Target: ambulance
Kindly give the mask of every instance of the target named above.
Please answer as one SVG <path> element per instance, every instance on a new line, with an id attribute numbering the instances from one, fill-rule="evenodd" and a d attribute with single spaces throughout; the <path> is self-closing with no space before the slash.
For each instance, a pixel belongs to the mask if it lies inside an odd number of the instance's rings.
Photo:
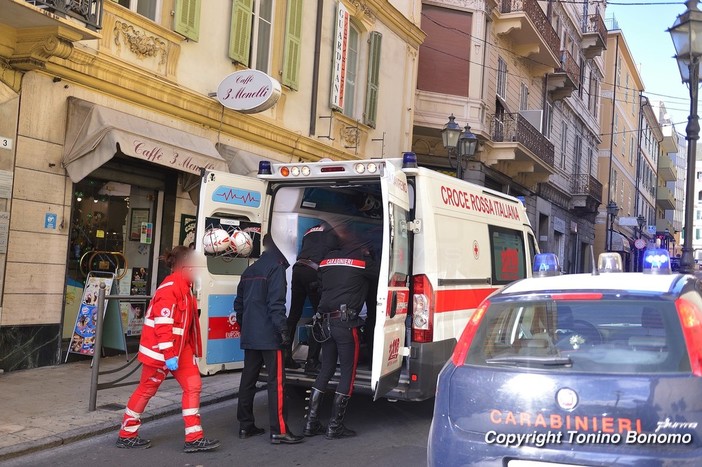
<path id="1" fill-rule="evenodd" d="M 415 154 L 406 152 L 401 159 L 381 159 L 357 161 L 273 164 L 263 160 L 257 178 L 212 171 L 204 172 L 199 198 L 197 234 L 198 278 L 195 289 L 201 310 L 204 353 L 199 365 L 202 375 L 243 367 L 243 358 L 233 306 L 237 285 L 243 270 L 261 254 L 261 235 L 269 232 L 291 265 L 295 263 L 302 237 L 307 230 L 325 220 L 332 226 L 345 225 L 372 246 L 380 263 L 377 292 L 367 313 L 375 313 L 375 328 L 365 330 L 366 363 L 359 364 L 354 390 L 377 398 L 423 400 L 434 396 L 438 374 L 450 357 L 468 319 L 483 299 L 504 285 L 531 275 L 531 262 L 538 248 L 522 202 L 513 197 L 418 166 Z M 203 239 L 212 228 L 247 231 L 255 244 L 249 256 L 204 254 Z M 315 378 L 300 370 L 287 370 L 288 383 L 310 386 Z M 305 336 L 308 329 L 302 323 L 298 334 Z M 287 271 L 289 285 L 292 267 Z"/>

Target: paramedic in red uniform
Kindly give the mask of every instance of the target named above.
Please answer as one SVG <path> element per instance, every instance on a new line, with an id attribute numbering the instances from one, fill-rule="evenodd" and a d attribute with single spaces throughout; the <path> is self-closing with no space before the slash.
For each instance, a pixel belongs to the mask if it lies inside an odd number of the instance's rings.
<path id="1" fill-rule="evenodd" d="M 262 367 L 265 363 L 268 375 L 267 383 L 269 416 L 271 432 L 270 439 L 273 444 L 294 444 L 302 441 L 304 437 L 295 435 L 288 429 L 284 390 L 285 374 L 283 351 L 290 343 L 286 317 L 286 270 L 290 265 L 274 243 L 271 237 L 268 233 L 263 239 L 264 254 L 243 272 L 238 287 L 234 307 L 237 321 L 241 327 L 240 347 L 245 351 L 244 366 L 240 382 L 237 416 L 240 426 L 239 437 L 243 439 L 263 434 L 264 430 L 255 426 L 253 407 L 257 381 Z"/>
<path id="2" fill-rule="evenodd" d="M 312 227 L 305 232 L 296 262 L 293 266 L 290 310 L 287 321 L 288 329 L 291 340 L 294 341 L 296 329 L 302 314 L 306 298 L 310 300 L 314 313 L 317 313 L 320 297 L 319 291 L 318 272 L 319 264 L 329 251 L 330 237 L 334 235 L 332 228 L 328 223 L 324 222 Z M 305 372 L 312 373 L 319 371 L 319 360 L 320 344 L 308 333 L 308 351 Z M 287 349 L 285 367 L 296 369 L 300 366 L 292 359 L 292 346 Z"/>
<path id="3" fill-rule="evenodd" d="M 138 358 L 143 365 L 140 382 L 127 404 L 117 444 L 121 448 L 147 448 L 151 446 L 150 441 L 139 437 L 140 419 L 149 401 L 155 394 L 170 370 L 183 390 L 182 403 L 182 412 L 185 425 L 185 452 L 205 451 L 217 448 L 220 444 L 218 440 L 204 438 L 199 414 L 200 398 L 202 384 L 197 362 L 202 348 L 197 303 L 191 292 L 191 249 L 180 245 L 163 255 L 162 259 L 169 267 L 172 273 L 166 277 L 155 293 L 145 317 L 140 343 Z"/>
<path id="4" fill-rule="evenodd" d="M 355 432 L 346 428 L 343 423 L 348 403 L 351 396 L 359 358 L 359 327 L 363 325 L 363 321 L 359 316 L 371 284 L 378 280 L 378 271 L 369 249 L 365 246 L 347 237 L 342 240 L 341 245 L 329 253 L 319 267 L 322 290 L 319 311 L 322 317 L 321 333 L 325 339 L 322 344 L 322 368 L 312 388 L 307 414 L 307 419 L 303 435 L 308 436 L 324 434 L 327 439 L 355 436 Z M 336 370 L 337 357 L 340 365 L 340 377 L 334 399 L 331 417 L 327 429 L 319 422 L 319 405 L 329 382 Z"/>

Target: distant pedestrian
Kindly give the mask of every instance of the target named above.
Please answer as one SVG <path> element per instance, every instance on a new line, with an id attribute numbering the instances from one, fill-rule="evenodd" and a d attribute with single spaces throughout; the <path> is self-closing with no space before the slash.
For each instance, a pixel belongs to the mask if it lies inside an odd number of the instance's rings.
<path id="1" fill-rule="evenodd" d="M 187 247 L 179 246 L 164 254 L 162 258 L 172 271 L 171 275 L 167 276 L 157 290 L 146 313 L 140 343 L 138 358 L 143 364 L 140 383 L 128 401 L 117 443 L 119 448 L 150 448 L 151 441 L 139 437 L 140 419 L 149 401 L 155 394 L 169 371 L 173 374 L 183 390 L 182 411 L 185 424 L 185 438 L 184 451 L 188 453 L 216 449 L 221 443 L 217 440 L 205 438 L 200 421 L 199 407 L 202 383 L 197 363 L 202 348 L 197 303 L 191 292 L 192 280 L 191 256 L 193 252 Z"/>
<path id="2" fill-rule="evenodd" d="M 243 272 L 238 287 L 234 307 L 237 321 L 241 327 L 241 348 L 245 350 L 244 364 L 239 391 L 237 417 L 240 424 L 239 438 L 243 439 L 263 434 L 265 430 L 255 426 L 253 408 L 256 385 L 262 367 L 265 363 L 268 375 L 268 406 L 271 430 L 270 439 L 272 444 L 297 444 L 305 438 L 292 434 L 287 425 L 287 409 L 284 390 L 285 372 L 283 350 L 291 343 L 286 320 L 286 270 L 290 265 L 268 234 L 263 237 L 264 252 L 259 259 Z"/>

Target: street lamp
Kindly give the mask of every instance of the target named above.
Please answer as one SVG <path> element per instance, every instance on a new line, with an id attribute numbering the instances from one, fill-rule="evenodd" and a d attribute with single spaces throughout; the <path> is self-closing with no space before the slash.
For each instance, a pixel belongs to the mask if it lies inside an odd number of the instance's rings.
<path id="1" fill-rule="evenodd" d="M 688 84 L 690 97 L 690 113 L 686 129 L 687 151 L 687 174 L 685 198 L 686 202 L 684 217 L 683 236 L 685 240 L 682 250 L 680 269 L 682 273 L 693 273 L 695 265 L 692 243 L 693 233 L 693 203 L 695 178 L 696 148 L 700 131 L 699 118 L 697 114 L 698 104 L 698 97 L 700 57 L 702 53 L 702 13 L 699 9 L 697 0 L 686 1 L 687 11 L 678 16 L 674 24 L 669 30 L 676 52 L 676 57 L 683 83 Z"/>
<path id="2" fill-rule="evenodd" d="M 607 251 L 612 251 L 612 244 L 613 228 L 614 220 L 617 215 L 619 211 L 619 208 L 615 201 L 610 201 L 607 205 L 606 209 L 609 217 L 609 227 L 608 244 Z"/>
<path id="3" fill-rule="evenodd" d="M 478 139 L 470 130 L 470 126 L 466 125 L 463 131 L 455 121 L 455 116 L 451 114 L 448 121 L 444 126 L 441 132 L 443 146 L 447 149 L 449 162 L 452 168 L 454 167 L 453 156 L 457 160 L 455 165 L 457 178 L 463 179 L 464 166 L 464 162 L 473 157 L 477 149 Z M 455 151 L 455 156 L 452 155 Z"/>

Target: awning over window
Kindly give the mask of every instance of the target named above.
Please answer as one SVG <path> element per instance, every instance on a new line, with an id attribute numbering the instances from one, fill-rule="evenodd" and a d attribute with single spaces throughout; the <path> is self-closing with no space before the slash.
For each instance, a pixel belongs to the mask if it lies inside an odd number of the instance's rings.
<path id="1" fill-rule="evenodd" d="M 611 251 L 630 253 L 631 249 L 630 242 L 624 235 L 615 231 L 611 231 L 611 248 L 610 246 Z"/>
<path id="2" fill-rule="evenodd" d="M 122 154 L 184 172 L 199 175 L 201 168 L 227 171 L 227 163 L 218 153 L 213 143 L 205 138 L 108 108 L 73 97 L 68 97 L 68 125 L 64 149 L 63 164 L 73 182 L 77 183 L 118 154 Z"/>

